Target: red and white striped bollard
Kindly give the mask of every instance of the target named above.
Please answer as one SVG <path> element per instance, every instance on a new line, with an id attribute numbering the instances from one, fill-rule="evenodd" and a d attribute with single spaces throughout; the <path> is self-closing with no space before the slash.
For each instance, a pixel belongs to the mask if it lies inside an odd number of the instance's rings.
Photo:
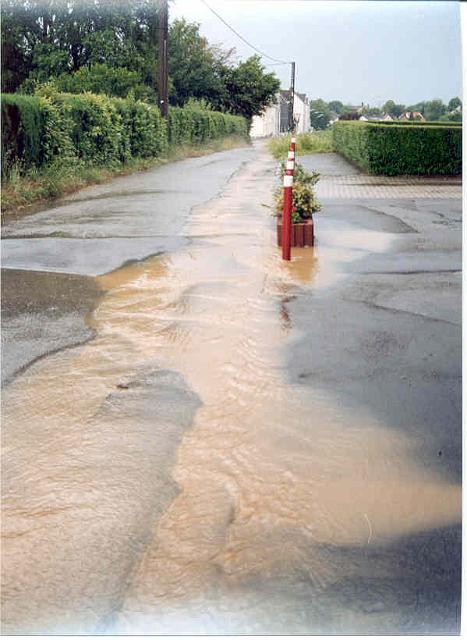
<path id="1" fill-rule="evenodd" d="M 289 150 L 284 177 L 284 201 L 282 227 L 282 259 L 285 260 L 290 261 L 291 257 L 291 243 L 292 221 L 293 173 L 294 175 L 295 154 L 294 150 Z"/>

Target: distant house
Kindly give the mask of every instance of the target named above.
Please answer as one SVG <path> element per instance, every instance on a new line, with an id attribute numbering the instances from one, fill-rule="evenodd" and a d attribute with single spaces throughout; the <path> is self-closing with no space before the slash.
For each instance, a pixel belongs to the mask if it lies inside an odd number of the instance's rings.
<path id="1" fill-rule="evenodd" d="M 351 106 L 347 107 L 351 110 L 352 113 L 357 113 L 361 115 L 365 109 L 365 106 L 363 102 L 362 101 L 361 105 Z M 367 104 L 367 109 L 369 108 Z"/>
<path id="2" fill-rule="evenodd" d="M 294 107 L 293 116 L 295 124 L 296 133 L 303 133 L 310 130 L 310 107 L 309 100 L 306 94 L 297 92 L 294 92 Z M 280 132 L 286 132 L 289 130 L 289 107 L 291 94 L 290 90 L 281 90 L 279 95 L 280 113 Z"/>
<path id="3" fill-rule="evenodd" d="M 399 116 L 398 120 L 401 121 L 427 121 L 424 117 L 420 112 L 416 111 L 408 111 L 406 112 L 405 112 Z"/>
<path id="4" fill-rule="evenodd" d="M 354 120 L 358 120 L 362 117 L 358 111 L 351 111 L 353 112 L 348 112 L 344 113 L 339 116 L 339 120 L 348 121 Z"/>
<path id="5" fill-rule="evenodd" d="M 252 124 L 250 132 L 250 136 L 254 138 L 267 137 L 289 132 L 289 110 L 290 90 L 281 90 L 276 97 L 276 104 L 272 105 L 265 110 L 261 116 L 254 116 L 252 120 Z M 304 93 L 294 92 L 294 110 L 293 115 L 297 133 L 302 133 L 310 130 L 310 111 L 309 100 Z"/>
<path id="6" fill-rule="evenodd" d="M 366 119 L 370 121 L 394 121 L 393 117 L 389 114 L 368 113 L 367 115 L 366 113 Z"/>
<path id="7" fill-rule="evenodd" d="M 278 99 L 276 103 L 266 108 L 261 116 L 253 116 L 252 121 L 252 125 L 250 131 L 250 136 L 254 138 L 267 137 L 279 135 L 280 131 L 280 107 Z"/>

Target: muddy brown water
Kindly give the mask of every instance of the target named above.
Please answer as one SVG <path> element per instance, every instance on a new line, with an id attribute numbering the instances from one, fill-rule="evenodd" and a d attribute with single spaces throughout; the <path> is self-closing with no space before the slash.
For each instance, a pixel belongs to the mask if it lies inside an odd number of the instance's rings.
<path id="1" fill-rule="evenodd" d="M 88 320 L 97 337 L 83 347 L 59 353 L 34 365 L 6 389 L 3 401 L 4 479 L 3 560 L 3 623 L 5 632 L 130 633 L 262 632 L 280 609 L 280 600 L 271 610 L 260 585 L 276 579 L 292 591 L 298 574 L 319 590 L 334 582 L 342 571 L 338 563 L 318 552 L 324 544 L 348 547 L 377 545 L 404 535 L 460 521 L 460 490 L 414 462 L 410 438 L 386 428 L 363 410 L 348 416 L 328 395 L 288 383 L 283 358 L 288 340 L 307 327 L 292 327 L 285 304 L 289 296 L 327 288 L 345 275 L 343 267 L 363 250 L 384 251 L 390 243 L 387 234 L 349 230 L 331 245 L 295 251 L 291 264 L 281 263 L 269 212 L 257 203 L 269 203 L 276 179 L 271 159 L 261 152 L 234 175 L 221 195 L 193 212 L 186 233 L 192 241 L 182 250 L 123 268 L 96 279 L 105 294 Z M 162 399 L 145 391 L 168 383 L 171 417 L 157 414 Z M 314 632 L 303 623 L 301 632 Z"/>

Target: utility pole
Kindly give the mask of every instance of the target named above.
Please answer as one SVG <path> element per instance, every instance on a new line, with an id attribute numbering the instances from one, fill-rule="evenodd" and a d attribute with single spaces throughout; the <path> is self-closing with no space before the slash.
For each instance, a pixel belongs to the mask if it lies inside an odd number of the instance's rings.
<path id="1" fill-rule="evenodd" d="M 288 124 L 289 132 L 293 132 L 295 130 L 294 113 L 294 99 L 295 77 L 295 62 L 291 62 L 291 79 L 290 98 L 289 103 Z"/>
<path id="2" fill-rule="evenodd" d="M 159 0 L 158 33 L 158 105 L 162 116 L 167 118 L 168 112 L 168 25 L 168 0 Z"/>

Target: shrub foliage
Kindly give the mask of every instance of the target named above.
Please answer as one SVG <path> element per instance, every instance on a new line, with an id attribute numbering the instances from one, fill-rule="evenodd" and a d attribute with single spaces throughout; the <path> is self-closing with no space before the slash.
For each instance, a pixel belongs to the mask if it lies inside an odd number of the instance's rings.
<path id="1" fill-rule="evenodd" d="M 438 126 L 422 124 L 414 124 L 391 126 L 366 122 L 337 122 L 333 126 L 334 149 L 372 174 L 389 175 L 450 175 L 462 173 L 462 127 L 440 124 Z"/>
<path id="2" fill-rule="evenodd" d="M 55 160 L 62 162 L 73 161 L 95 166 L 113 167 L 136 158 L 164 157 L 169 147 L 201 143 L 231 135 L 248 136 L 247 121 L 242 117 L 212 111 L 196 105 L 170 109 L 168 123 L 161 117 L 157 107 L 133 99 L 112 98 L 102 94 L 83 93 L 79 94 L 58 93 L 52 85 L 41 88 L 38 95 L 1 94 L 2 120 L 2 177 L 6 178 L 14 167 L 21 172 L 51 164 Z"/>
<path id="3" fill-rule="evenodd" d="M 311 173 L 307 172 L 301 164 L 295 162 L 294 175 L 294 180 L 292 194 L 292 223 L 298 223 L 312 217 L 313 213 L 321 210 L 321 206 L 316 197 L 314 187 L 320 178 L 320 173 L 315 171 Z M 276 190 L 276 211 L 277 215 L 281 215 L 284 207 L 284 189 L 281 187 Z M 285 172 L 285 163 L 280 163 L 280 173 L 282 179 Z"/>
<path id="4" fill-rule="evenodd" d="M 323 131 L 316 131 L 299 134 L 295 137 L 297 141 L 296 145 L 297 153 L 299 155 L 333 152 L 333 148 L 332 133 L 330 129 Z M 282 135 L 271 138 L 268 143 L 268 147 L 273 156 L 278 159 L 286 156 L 290 147 L 291 135 Z"/>
<path id="5" fill-rule="evenodd" d="M 45 136 L 45 109 L 39 97 L 28 97 L 21 95 L 7 94 L 2 97 L 2 107 L 1 111 L 2 123 L 2 176 L 4 167 L 11 166 L 20 159 L 27 166 L 42 164 L 44 159 L 44 150 L 41 143 Z"/>

